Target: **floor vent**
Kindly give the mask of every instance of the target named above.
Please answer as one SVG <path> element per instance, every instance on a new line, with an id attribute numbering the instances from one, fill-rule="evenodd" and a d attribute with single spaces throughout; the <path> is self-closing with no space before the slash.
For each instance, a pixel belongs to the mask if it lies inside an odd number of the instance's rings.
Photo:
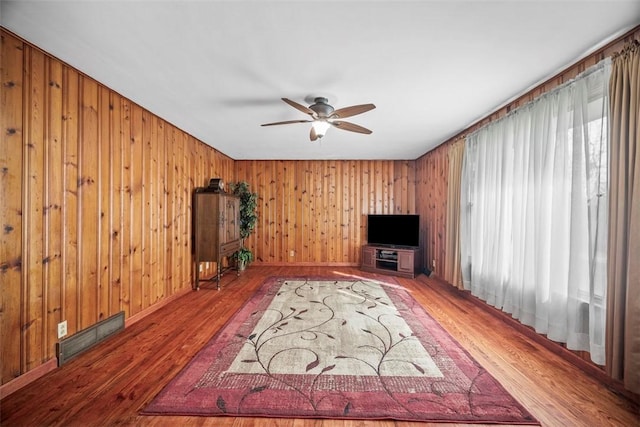
<path id="1" fill-rule="evenodd" d="M 122 311 L 98 323 L 67 338 L 60 341 L 57 345 L 57 350 L 58 366 L 62 365 L 78 355 L 114 334 L 124 329 L 124 311 Z"/>

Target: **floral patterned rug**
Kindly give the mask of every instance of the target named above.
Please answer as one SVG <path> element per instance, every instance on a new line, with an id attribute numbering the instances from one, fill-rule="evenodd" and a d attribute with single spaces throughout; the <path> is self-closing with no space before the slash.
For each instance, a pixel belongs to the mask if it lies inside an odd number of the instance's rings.
<path id="1" fill-rule="evenodd" d="M 394 280 L 341 280 L 322 278 L 273 278 L 267 279 L 256 293 L 212 339 L 178 376 L 167 385 L 142 413 L 150 415 L 249 416 L 304 418 L 381 419 L 411 420 L 437 422 L 540 424 L 490 375 Z"/>

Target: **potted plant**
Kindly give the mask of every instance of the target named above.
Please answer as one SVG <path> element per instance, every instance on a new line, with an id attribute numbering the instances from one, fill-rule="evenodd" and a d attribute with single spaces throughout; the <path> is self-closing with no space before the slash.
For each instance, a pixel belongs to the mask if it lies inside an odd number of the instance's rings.
<path id="1" fill-rule="evenodd" d="M 248 263 L 252 262 L 254 258 L 253 254 L 244 244 L 245 240 L 254 230 L 258 219 L 256 209 L 257 211 L 258 196 L 256 192 L 251 192 L 249 184 L 245 181 L 241 181 L 236 183 L 231 183 L 229 186 L 232 194 L 240 197 L 240 226 L 239 226 L 241 241 L 241 248 L 234 256 L 238 263 L 238 269 L 242 271 Z"/>
<path id="2" fill-rule="evenodd" d="M 234 255 L 237 262 L 237 267 L 239 271 L 244 271 L 249 263 L 253 261 L 253 253 L 248 249 L 242 246 Z"/>

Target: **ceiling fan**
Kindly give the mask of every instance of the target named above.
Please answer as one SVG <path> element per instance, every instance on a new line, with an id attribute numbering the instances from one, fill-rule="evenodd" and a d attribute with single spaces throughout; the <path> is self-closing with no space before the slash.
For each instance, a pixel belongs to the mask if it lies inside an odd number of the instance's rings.
<path id="1" fill-rule="evenodd" d="M 282 98 L 283 101 L 300 111 L 311 116 L 312 120 L 292 120 L 263 124 L 260 126 L 268 126 L 299 123 L 312 123 L 310 134 L 311 142 L 323 137 L 330 126 L 349 131 L 371 135 L 372 131 L 361 126 L 352 123 L 339 120 L 340 119 L 357 115 L 371 110 L 377 107 L 373 104 L 365 104 L 346 107 L 335 110 L 328 102 L 327 98 L 321 97 L 316 97 L 313 104 L 307 107 L 286 98 Z"/>

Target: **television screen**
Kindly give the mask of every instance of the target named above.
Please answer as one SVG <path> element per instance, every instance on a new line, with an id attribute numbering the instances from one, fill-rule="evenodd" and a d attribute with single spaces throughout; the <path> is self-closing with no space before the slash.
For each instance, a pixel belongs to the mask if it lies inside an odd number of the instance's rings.
<path id="1" fill-rule="evenodd" d="M 369 214 L 367 222 L 367 243 L 373 245 L 419 247 L 419 228 L 420 226 L 419 215 L 415 214 L 407 214 L 403 215 L 397 214 L 389 214 L 385 215 L 373 214 Z"/>

